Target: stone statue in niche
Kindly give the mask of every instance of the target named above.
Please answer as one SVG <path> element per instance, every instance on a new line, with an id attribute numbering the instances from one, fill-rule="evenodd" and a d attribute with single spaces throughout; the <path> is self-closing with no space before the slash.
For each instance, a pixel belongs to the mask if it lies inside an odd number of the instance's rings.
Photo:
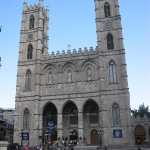
<path id="1" fill-rule="evenodd" d="M 53 77 L 52 72 L 49 72 L 48 77 L 48 83 L 51 84 L 53 83 Z"/>
<path id="2" fill-rule="evenodd" d="M 87 71 L 87 79 L 88 81 L 92 80 L 92 72 L 91 68 L 88 68 Z"/>
<path id="3" fill-rule="evenodd" d="M 67 81 L 70 82 L 72 81 L 72 72 L 73 71 L 69 70 L 67 72 Z"/>

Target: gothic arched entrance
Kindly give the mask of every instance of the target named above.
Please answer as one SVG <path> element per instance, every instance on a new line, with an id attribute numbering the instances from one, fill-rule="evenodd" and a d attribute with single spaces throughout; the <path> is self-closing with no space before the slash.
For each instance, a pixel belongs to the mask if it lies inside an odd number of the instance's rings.
<path id="1" fill-rule="evenodd" d="M 98 134 L 97 130 L 94 129 L 93 131 L 93 128 L 99 128 L 99 107 L 97 103 L 93 100 L 88 100 L 85 104 L 83 110 L 84 130 L 84 137 L 87 139 L 85 139 L 88 145 L 89 144 L 94 145 L 98 145 Z"/>
<path id="2" fill-rule="evenodd" d="M 91 132 L 90 136 L 91 140 L 91 145 L 98 145 L 98 133 L 96 129 L 93 129 Z"/>
<path id="3" fill-rule="evenodd" d="M 45 144 L 45 145 L 54 143 L 57 139 L 57 110 L 54 104 L 50 103 L 49 103 L 44 107 L 43 116 L 43 144 Z"/>
<path id="4" fill-rule="evenodd" d="M 68 138 L 66 139 L 70 139 L 74 138 L 72 139 L 77 140 L 78 136 L 77 137 L 78 133 L 76 132 L 78 128 L 78 109 L 76 105 L 71 101 L 69 101 L 64 105 L 63 112 L 63 126 L 64 134 L 63 132 L 64 137 Z"/>
<path id="5" fill-rule="evenodd" d="M 137 127 L 136 125 L 135 132 L 135 144 L 140 145 L 144 144 L 144 142 L 146 138 L 146 132 L 143 126 L 139 125 Z"/>

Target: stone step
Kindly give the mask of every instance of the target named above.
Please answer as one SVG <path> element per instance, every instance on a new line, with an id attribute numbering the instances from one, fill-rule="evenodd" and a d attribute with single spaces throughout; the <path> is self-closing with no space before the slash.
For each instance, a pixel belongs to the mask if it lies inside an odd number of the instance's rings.
<path id="1" fill-rule="evenodd" d="M 104 147 L 94 146 L 90 146 L 84 145 L 86 146 L 78 146 L 74 147 L 74 150 L 150 150 L 150 145 L 140 146 L 118 146 L 120 145 L 116 146 L 110 146 Z"/>

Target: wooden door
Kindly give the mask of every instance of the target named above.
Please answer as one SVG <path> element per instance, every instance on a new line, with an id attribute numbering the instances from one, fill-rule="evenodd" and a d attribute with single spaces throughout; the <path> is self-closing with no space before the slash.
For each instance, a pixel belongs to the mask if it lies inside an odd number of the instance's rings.
<path id="1" fill-rule="evenodd" d="M 95 129 L 91 131 L 91 145 L 98 145 L 98 134 L 97 129 L 96 131 Z"/>

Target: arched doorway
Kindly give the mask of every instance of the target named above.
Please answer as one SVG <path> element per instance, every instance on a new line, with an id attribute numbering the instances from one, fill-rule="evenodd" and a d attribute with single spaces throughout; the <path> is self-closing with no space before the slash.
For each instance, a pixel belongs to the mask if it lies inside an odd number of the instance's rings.
<path id="1" fill-rule="evenodd" d="M 66 139 L 77 141 L 78 137 L 78 131 L 77 133 L 78 129 L 78 111 L 77 107 L 72 101 L 68 101 L 64 106 L 63 111 L 63 126 L 64 132 L 63 134 Z"/>
<path id="2" fill-rule="evenodd" d="M 91 144 L 93 145 L 97 145 L 98 143 L 98 133 L 96 129 L 93 129 L 91 132 L 91 136 L 90 134 L 91 140 Z"/>
<path id="3" fill-rule="evenodd" d="M 54 143 L 57 139 L 57 110 L 54 104 L 50 103 L 48 103 L 45 107 L 43 113 L 43 144 L 45 145 Z"/>
<path id="4" fill-rule="evenodd" d="M 136 125 L 135 132 L 135 144 L 140 145 L 144 144 L 144 142 L 146 138 L 146 132 L 143 126 L 139 125 L 137 127 Z"/>
<path id="5" fill-rule="evenodd" d="M 100 144 L 98 142 L 99 137 L 98 136 L 97 130 L 94 129 L 93 131 L 93 128 L 99 128 L 99 107 L 95 101 L 93 100 L 88 100 L 85 104 L 83 110 L 84 130 L 84 137 L 87 139 L 85 139 L 88 145 L 89 144 L 96 145 Z"/>

